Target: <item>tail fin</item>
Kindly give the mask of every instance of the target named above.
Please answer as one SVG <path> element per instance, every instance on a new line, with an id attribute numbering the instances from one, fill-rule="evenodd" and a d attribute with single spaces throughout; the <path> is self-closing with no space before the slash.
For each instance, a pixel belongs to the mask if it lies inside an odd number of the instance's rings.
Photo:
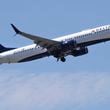
<path id="1" fill-rule="evenodd" d="M 4 46 L 0 44 L 0 49 L 2 48 L 6 48 Z"/>
<path id="2" fill-rule="evenodd" d="M 0 53 L 11 50 L 16 49 L 14 48 L 7 48 L 0 44 Z"/>

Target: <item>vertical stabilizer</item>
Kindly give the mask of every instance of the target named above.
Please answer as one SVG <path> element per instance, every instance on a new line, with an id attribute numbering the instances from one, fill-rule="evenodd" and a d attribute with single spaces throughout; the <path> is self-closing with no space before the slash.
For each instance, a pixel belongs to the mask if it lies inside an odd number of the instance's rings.
<path id="1" fill-rule="evenodd" d="M 14 48 L 7 48 L 0 44 L 0 53 L 11 50 L 16 49 Z"/>

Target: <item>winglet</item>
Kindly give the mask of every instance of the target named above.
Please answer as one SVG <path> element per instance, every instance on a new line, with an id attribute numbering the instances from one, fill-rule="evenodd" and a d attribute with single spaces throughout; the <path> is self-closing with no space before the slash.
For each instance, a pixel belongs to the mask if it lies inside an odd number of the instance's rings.
<path id="1" fill-rule="evenodd" d="M 16 33 L 16 34 L 20 34 L 22 32 L 20 30 L 16 28 L 12 23 L 11 25 L 12 27 Z"/>

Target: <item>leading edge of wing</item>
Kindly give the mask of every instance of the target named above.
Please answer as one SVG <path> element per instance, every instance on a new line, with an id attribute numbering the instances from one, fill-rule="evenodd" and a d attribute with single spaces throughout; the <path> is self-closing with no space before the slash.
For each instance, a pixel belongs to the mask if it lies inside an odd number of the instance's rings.
<path id="1" fill-rule="evenodd" d="M 11 24 L 12 27 L 16 33 L 17 34 L 21 35 L 25 37 L 34 41 L 34 43 L 35 43 L 45 48 L 51 47 L 53 45 L 59 44 L 59 42 L 57 41 L 52 40 L 45 38 L 33 35 L 20 31 L 18 28 L 17 29 L 15 25 Z"/>

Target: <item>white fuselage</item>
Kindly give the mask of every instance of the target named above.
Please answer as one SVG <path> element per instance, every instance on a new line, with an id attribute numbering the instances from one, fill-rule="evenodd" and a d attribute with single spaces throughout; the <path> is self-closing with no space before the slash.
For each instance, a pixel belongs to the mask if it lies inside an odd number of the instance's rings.
<path id="1" fill-rule="evenodd" d="M 47 51 L 47 49 L 43 49 L 42 47 L 38 46 L 35 45 L 37 44 L 33 44 L 28 46 L 23 47 L 8 51 L 4 52 L 0 54 L 0 63 L 15 63 L 21 60 L 29 57 L 32 56 L 36 55 L 41 54 Z"/>
<path id="2" fill-rule="evenodd" d="M 54 39 L 52 40 L 63 42 L 61 41 L 66 42 L 69 40 L 75 40 L 78 46 L 79 43 L 80 44 L 85 44 L 83 43 L 87 44 L 86 43 L 88 44 L 84 46 L 88 46 L 89 42 L 91 45 L 91 42 L 100 41 L 106 41 L 110 40 L 110 25 L 105 25 L 107 26 L 102 26 L 97 28 L 85 30 L 80 32 L 69 35 L 68 35 Z M 39 57 L 35 59 L 41 58 L 44 56 L 40 57 L 41 54 L 42 56 L 42 54 L 47 52 L 47 49 L 36 45 L 37 44 L 33 44 L 31 45 L 15 49 L 0 53 L 0 63 L 16 63 L 23 60 L 23 59 L 30 58 L 33 56 L 38 56 L 39 54 Z M 45 54 L 44 57 L 46 56 Z"/>

